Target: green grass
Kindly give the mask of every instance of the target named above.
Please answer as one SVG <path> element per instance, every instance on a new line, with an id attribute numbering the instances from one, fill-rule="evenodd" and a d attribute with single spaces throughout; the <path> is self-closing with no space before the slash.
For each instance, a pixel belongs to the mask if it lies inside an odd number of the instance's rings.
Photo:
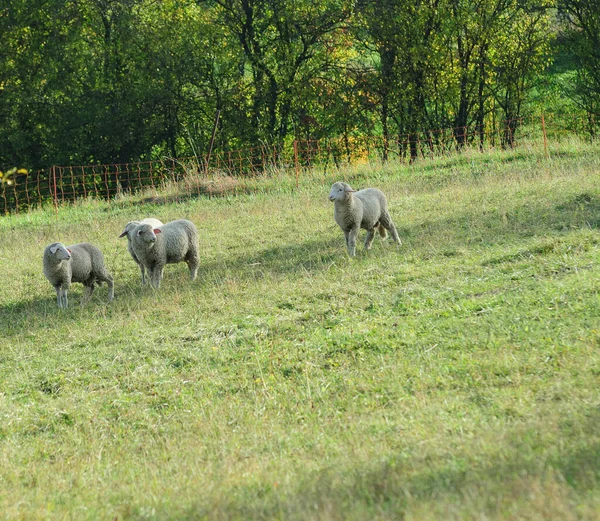
<path id="1" fill-rule="evenodd" d="M 69 207 L 0 218 L 0 326 L 0 518 L 26 520 L 227 520 L 266 519 L 297 520 L 600 519 L 600 263 L 600 149 L 598 145 L 573 142 L 554 147 L 549 160 L 534 150 L 487 154 L 470 153 L 404 167 L 357 167 L 341 172 L 303 172 L 297 190 L 294 179 L 250 179 L 225 189 L 222 197 L 189 198 L 170 187 L 163 204 L 141 197 L 106 203 L 88 201 Z M 141 285 L 138 270 L 118 236 L 127 220 L 151 215 L 162 219 L 189 218 L 199 227 L 202 262 L 197 282 L 188 282 L 186 265 L 168 266 L 159 293 Z M 403 244 L 400 250 L 376 237 L 373 250 L 349 260 L 327 196 L 330 183 L 343 178 L 357 187 L 375 185 L 385 189 Z M 60 311 L 41 269 L 42 247 L 55 240 L 70 243 L 86 240 L 101 246 L 115 280 L 116 301 L 108 306 L 104 286 L 84 309 L 78 305 L 81 285 L 72 287 L 69 310 Z"/>

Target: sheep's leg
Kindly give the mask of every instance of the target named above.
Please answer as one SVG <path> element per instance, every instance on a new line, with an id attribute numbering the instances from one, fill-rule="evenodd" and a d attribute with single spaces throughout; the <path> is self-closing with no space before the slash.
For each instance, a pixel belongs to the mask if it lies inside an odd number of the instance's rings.
<path id="1" fill-rule="evenodd" d="M 108 273 L 106 273 L 102 276 L 98 277 L 99 281 L 102 281 L 107 283 L 108 287 L 108 302 L 111 302 L 114 298 L 114 282 L 113 277 Z"/>
<path id="2" fill-rule="evenodd" d="M 149 268 L 150 284 L 154 289 L 158 289 L 160 286 L 160 282 L 162 278 L 163 267 L 157 266 L 154 267 L 150 269 Z"/>
<path id="3" fill-rule="evenodd" d="M 62 289 L 60 285 L 58 286 L 56 286 L 55 289 L 57 297 L 57 302 L 58 308 L 62 308 Z"/>
<path id="4" fill-rule="evenodd" d="M 392 222 L 390 222 L 390 226 L 388 229 L 394 241 L 398 246 L 402 246 L 402 242 L 395 226 Z"/>
<path id="5" fill-rule="evenodd" d="M 56 290 L 58 307 L 61 308 L 67 308 L 68 306 L 68 299 L 67 294 L 69 286 L 64 284 L 61 284 L 55 288 Z"/>
<path id="6" fill-rule="evenodd" d="M 81 301 L 81 305 L 82 307 L 88 303 L 94 291 L 94 284 L 92 281 L 92 284 L 88 286 L 89 285 L 84 285 L 84 292 Z"/>
<path id="7" fill-rule="evenodd" d="M 141 263 L 139 263 L 140 271 L 141 271 L 142 285 L 144 285 L 146 284 L 145 275 L 145 268 L 143 264 Z"/>
<path id="8" fill-rule="evenodd" d="M 399 246 L 402 244 L 400 239 L 396 228 L 389 214 L 386 213 L 381 215 L 380 221 L 381 225 L 390 232 L 392 238 L 397 244 Z"/>
<path id="9" fill-rule="evenodd" d="M 354 227 L 349 230 L 346 234 L 347 249 L 349 256 L 354 257 L 356 250 L 356 242 L 358 234 L 359 227 Z"/>
<path id="10" fill-rule="evenodd" d="M 192 281 L 196 279 L 199 265 L 198 259 L 195 255 L 187 262 L 190 273 L 190 278 Z"/>
<path id="11" fill-rule="evenodd" d="M 367 234 L 364 245 L 365 249 L 365 250 L 369 250 L 371 248 L 375 234 L 375 228 L 373 228 L 367 230 Z"/>
<path id="12" fill-rule="evenodd" d="M 114 282 L 111 276 L 110 278 L 107 282 L 108 286 L 108 302 L 109 302 L 113 301 L 114 297 Z"/>

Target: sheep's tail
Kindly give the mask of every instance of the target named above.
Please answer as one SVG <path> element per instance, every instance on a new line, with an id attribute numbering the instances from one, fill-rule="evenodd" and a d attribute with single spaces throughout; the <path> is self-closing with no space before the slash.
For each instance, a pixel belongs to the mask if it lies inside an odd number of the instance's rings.
<path id="1" fill-rule="evenodd" d="M 383 239 L 387 238 L 388 234 L 386 229 L 384 227 L 379 221 L 376 226 L 378 229 L 380 235 Z"/>

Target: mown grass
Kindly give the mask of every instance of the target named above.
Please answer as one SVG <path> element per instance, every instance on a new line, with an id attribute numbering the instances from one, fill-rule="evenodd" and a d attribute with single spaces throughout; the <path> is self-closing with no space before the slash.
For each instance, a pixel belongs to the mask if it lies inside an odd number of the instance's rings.
<path id="1" fill-rule="evenodd" d="M 297 190 L 294 179 L 246 179 L 216 198 L 189 198 L 172 186 L 161 198 L 95 202 L 0 219 L 0 321 L 0 516 L 6 519 L 140 520 L 253 519 L 444 519 L 600 519 L 600 302 L 599 298 L 600 198 L 598 145 L 571 142 L 553 150 L 550 160 L 533 150 L 480 155 L 475 152 L 406 167 L 358 167 L 345 170 L 303 172 Z M 186 265 L 168 266 L 159 293 L 140 286 L 139 273 L 118 236 L 127 220 L 149 215 L 163 219 L 190 218 L 201 231 L 202 264 L 197 282 L 188 282 Z M 403 244 L 400 249 L 376 239 L 373 251 L 349 260 L 327 196 L 330 183 L 344 178 L 357 187 L 375 185 L 385 189 Z M 73 287 L 68 311 L 57 310 L 54 292 L 41 273 L 42 247 L 55 240 L 71 243 L 86 240 L 101 246 L 115 279 L 116 302 L 106 305 L 106 287 L 100 288 L 86 308 L 76 305 L 82 289 Z"/>

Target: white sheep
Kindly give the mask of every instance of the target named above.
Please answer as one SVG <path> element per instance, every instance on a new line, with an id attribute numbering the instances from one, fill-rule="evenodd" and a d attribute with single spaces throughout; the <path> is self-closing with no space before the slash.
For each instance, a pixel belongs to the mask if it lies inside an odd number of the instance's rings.
<path id="1" fill-rule="evenodd" d="M 145 267 L 139 260 L 135 254 L 132 246 L 132 242 L 133 232 L 136 227 L 141 224 L 148 224 L 155 228 L 162 226 L 163 224 L 160 220 L 153 218 L 146 218 L 140 221 L 131 221 L 127 223 L 125 227 L 123 232 L 119 235 L 119 239 L 127 235 L 128 245 L 128 250 L 130 254 L 133 259 L 138 265 L 140 269 L 141 273 L 142 281 L 142 285 L 146 284 L 145 275 Z"/>
<path id="2" fill-rule="evenodd" d="M 167 223 L 160 227 L 155 228 L 149 224 L 140 224 L 133 230 L 132 245 L 134 253 L 138 259 L 149 271 L 151 287 L 159 288 L 164 266 L 170 263 L 186 262 L 188 266 L 191 280 L 195 279 L 198 271 L 199 259 L 198 232 L 192 221 L 182 219 Z"/>
<path id="3" fill-rule="evenodd" d="M 92 294 L 96 285 L 107 282 L 109 290 L 108 301 L 112 301 L 114 297 L 114 285 L 112 277 L 105 267 L 103 254 L 98 248 L 88 243 L 79 243 L 67 247 L 58 241 L 47 246 L 44 251 L 43 262 L 43 273 L 55 289 L 57 294 L 57 303 L 59 308 L 66 308 L 68 304 L 68 291 L 72 282 L 79 282 L 83 284 L 85 289 L 81 304 L 85 304 Z"/>
<path id="4" fill-rule="evenodd" d="M 388 211 L 386 196 L 377 188 L 368 188 L 358 191 L 353 190 L 349 184 L 342 182 L 337 182 L 332 185 L 329 197 L 330 201 L 334 202 L 334 219 L 344 233 L 349 256 L 355 256 L 357 236 L 360 228 L 367 229 L 365 244 L 365 249 L 369 251 L 374 238 L 376 228 L 384 239 L 387 235 L 386 230 L 390 232 L 393 239 L 399 247 L 401 242 L 394 224 Z"/>

